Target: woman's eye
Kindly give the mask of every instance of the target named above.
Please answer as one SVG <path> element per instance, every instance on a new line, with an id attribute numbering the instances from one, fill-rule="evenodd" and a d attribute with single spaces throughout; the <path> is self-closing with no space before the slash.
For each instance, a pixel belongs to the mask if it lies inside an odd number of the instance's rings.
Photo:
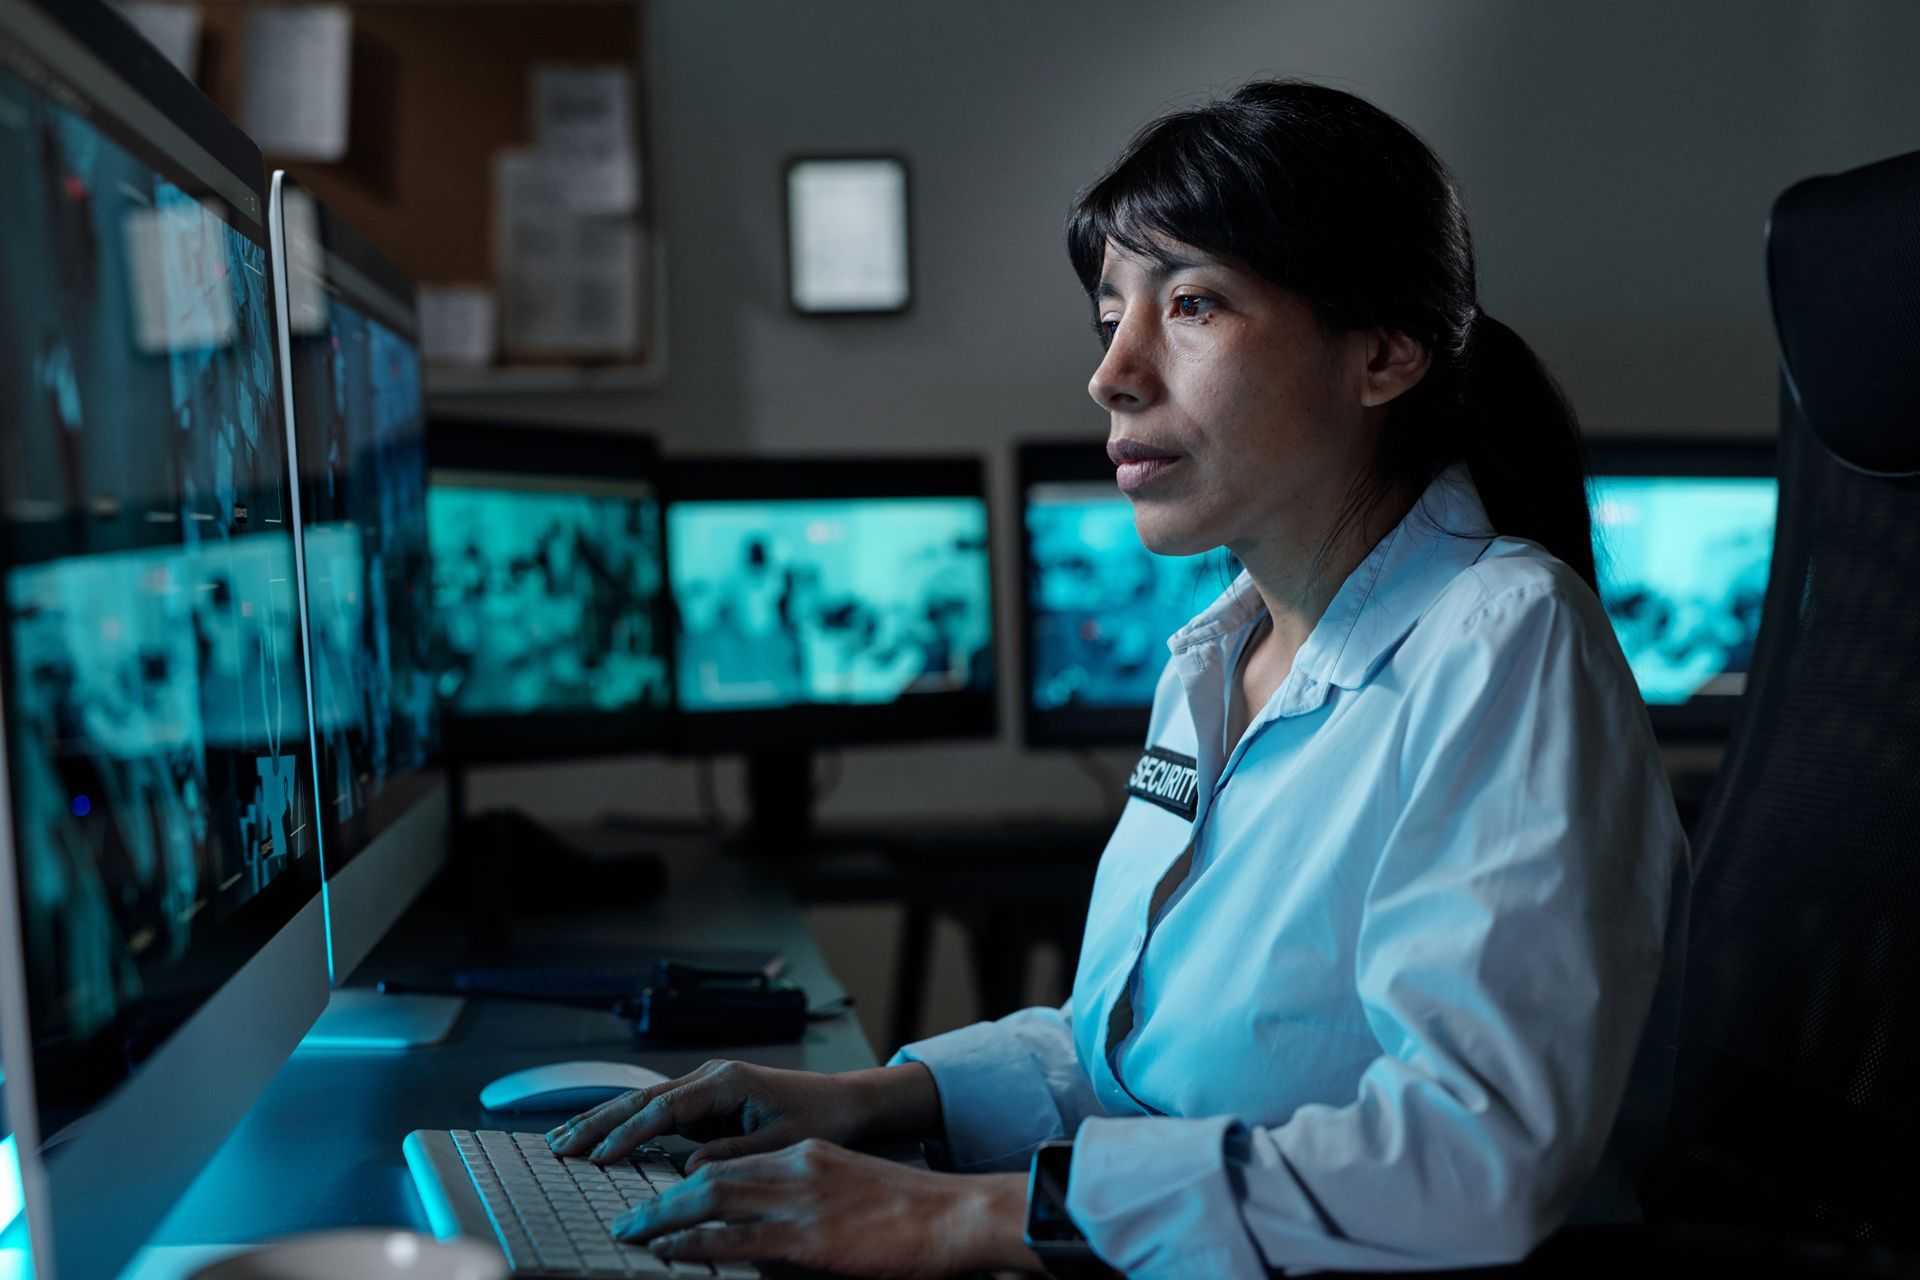
<path id="1" fill-rule="evenodd" d="M 1118 319 L 1099 319 L 1093 322 L 1094 329 L 1103 349 L 1109 347 L 1118 327 Z"/>
<path id="2" fill-rule="evenodd" d="M 1184 295 L 1174 298 L 1174 306 L 1177 314 L 1185 318 L 1196 318 L 1204 314 L 1213 307 L 1214 303 L 1211 299 L 1195 295 Z"/>

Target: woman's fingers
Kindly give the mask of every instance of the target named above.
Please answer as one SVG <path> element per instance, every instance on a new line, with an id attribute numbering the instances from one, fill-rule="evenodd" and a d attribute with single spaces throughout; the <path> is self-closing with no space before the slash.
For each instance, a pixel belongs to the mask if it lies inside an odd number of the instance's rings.
<path id="1" fill-rule="evenodd" d="M 601 1163 L 622 1159 L 645 1142 L 715 1116 L 736 1112 L 744 1099 L 744 1088 L 737 1074 L 719 1069 L 689 1080 L 652 1091 L 644 1104 L 623 1120 L 605 1130 L 603 1138 L 587 1153 L 590 1160 Z M 569 1155 L 577 1146 L 567 1151 L 554 1150 Z M 595 1128 L 605 1125 L 604 1118 Z"/>
<path id="2" fill-rule="evenodd" d="M 710 1224 L 654 1237 L 649 1244 L 650 1251 L 662 1259 L 692 1261 L 705 1260 L 722 1261 L 779 1258 L 790 1252 L 794 1229 L 791 1224 L 777 1221 L 757 1221 L 744 1223 Z"/>
<path id="3" fill-rule="evenodd" d="M 794 1127 L 784 1123 L 776 1123 L 751 1132 L 705 1142 L 686 1160 L 685 1169 L 690 1174 L 710 1164 L 734 1160 L 747 1156 L 775 1151 L 793 1144 L 796 1140 Z"/>
<path id="4" fill-rule="evenodd" d="M 685 1076 L 659 1084 L 625 1093 L 577 1116 L 547 1132 L 546 1137 L 552 1150 L 559 1155 L 577 1155 L 591 1149 L 616 1128 L 663 1094 L 690 1084 L 710 1074 L 723 1064 L 713 1060 Z"/>
<path id="5" fill-rule="evenodd" d="M 737 1166 L 712 1166 L 651 1200 L 643 1202 L 612 1223 L 612 1235 L 631 1242 L 642 1242 L 712 1222 L 739 1224 L 753 1223 L 762 1217 L 774 1198 L 772 1189 L 751 1177 L 751 1170 Z"/>

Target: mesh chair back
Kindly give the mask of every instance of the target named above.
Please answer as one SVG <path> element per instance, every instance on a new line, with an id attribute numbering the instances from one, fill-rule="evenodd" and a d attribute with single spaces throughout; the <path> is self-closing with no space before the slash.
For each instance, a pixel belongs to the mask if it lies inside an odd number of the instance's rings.
<path id="1" fill-rule="evenodd" d="M 1781 1232 L 1893 1244 L 1920 1243 L 1920 632 L 1920 478 L 1920 338 L 1920 154 L 1794 187 L 1776 206 L 1769 239 L 1770 273 L 1783 355 L 1779 525 L 1761 632 L 1734 740 L 1696 835 L 1697 876 L 1673 1116 L 1666 1155 L 1646 1192 L 1648 1213 L 1657 1220 L 1732 1223 Z M 1852 368 L 1897 356 L 1900 368 Z"/>

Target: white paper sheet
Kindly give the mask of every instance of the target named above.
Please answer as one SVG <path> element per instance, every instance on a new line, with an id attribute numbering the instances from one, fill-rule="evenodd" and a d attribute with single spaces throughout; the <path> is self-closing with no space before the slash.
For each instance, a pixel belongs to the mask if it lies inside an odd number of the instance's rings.
<path id="1" fill-rule="evenodd" d="M 511 355 L 634 355 L 640 342 L 640 275 L 643 235 L 633 218 L 583 215 L 569 207 L 565 166 L 535 149 L 507 149 L 495 154 L 495 276 L 499 290 L 501 346 Z"/>
<path id="2" fill-rule="evenodd" d="M 331 162 L 343 159 L 347 151 L 350 108 L 352 17 L 346 5 L 316 4 L 249 9 L 245 27 L 245 74 L 240 123 L 268 156 Z"/>
<path id="3" fill-rule="evenodd" d="M 603 215 L 629 214 L 638 209 L 640 182 L 633 116 L 633 82 L 631 72 L 622 64 L 575 65 L 547 64 L 534 67 L 531 87 L 532 129 L 537 149 L 558 166 L 565 203 L 576 212 Z"/>
<path id="4" fill-rule="evenodd" d="M 496 306 L 493 291 L 478 285 L 421 285 L 417 292 L 422 360 L 428 364 L 473 367 L 491 365 L 496 351 Z"/>
<path id="5" fill-rule="evenodd" d="M 887 311 L 904 307 L 909 301 L 906 174 L 902 166 L 885 158 L 799 161 L 789 172 L 788 201 L 792 301 L 802 312 Z"/>

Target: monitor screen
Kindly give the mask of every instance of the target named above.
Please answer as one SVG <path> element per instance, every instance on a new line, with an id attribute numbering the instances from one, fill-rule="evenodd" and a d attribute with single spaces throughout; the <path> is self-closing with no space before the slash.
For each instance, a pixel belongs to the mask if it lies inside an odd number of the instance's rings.
<path id="1" fill-rule="evenodd" d="M 301 188 L 283 178 L 280 205 L 286 234 L 290 369 L 298 476 L 324 861 L 330 878 L 392 823 L 434 781 L 426 768 L 438 749 L 427 513 L 427 465 L 420 368 L 410 282 Z"/>
<path id="2" fill-rule="evenodd" d="M 675 461 L 668 519 L 669 576 L 674 608 L 679 705 L 689 737 L 700 742 L 754 722 L 736 717 L 784 717 L 790 741 L 838 741 L 975 732 L 963 708 L 992 698 L 994 653 L 988 514 L 978 463 L 713 459 Z"/>
<path id="3" fill-rule="evenodd" d="M 1042 713 L 1067 708 L 1147 708 L 1169 656 L 1168 639 L 1226 590 L 1240 570 L 1237 561 L 1224 549 L 1190 557 L 1161 556 L 1148 550 L 1137 535 L 1131 503 L 1109 483 L 1039 485 L 1026 493 L 1025 517 L 1031 560 L 1027 606 L 1033 613 L 1033 661 L 1027 693 L 1033 707 Z"/>
<path id="4" fill-rule="evenodd" d="M 11 9 L 0 33 L 0 383 L 0 569 L 4 574 L 4 704 L 36 1093 L 45 1143 L 120 1085 L 316 893 L 318 866 L 289 483 L 266 242 L 258 192 L 174 130 L 131 122 L 156 113 L 31 10 Z M 89 8 L 71 20 L 107 24 Z"/>
<path id="5" fill-rule="evenodd" d="M 1168 638 L 1218 598 L 1241 571 L 1237 560 L 1223 548 L 1197 556 L 1162 556 L 1149 551 L 1138 537 L 1131 503 L 1114 485 L 1113 468 L 1098 443 L 1024 444 L 1019 451 L 1024 553 L 1021 597 L 1026 660 L 1023 680 L 1026 740 L 1030 746 L 1134 745 L 1144 738 L 1156 685 L 1169 659 Z"/>
<path id="6" fill-rule="evenodd" d="M 660 745 L 673 691 L 665 637 L 664 560 L 661 504 L 652 443 L 644 438 L 454 423 L 436 424 L 429 516 L 433 556 L 432 595 L 441 652 L 438 689 L 448 717 L 449 752 L 488 757 L 549 756 Z"/>
<path id="7" fill-rule="evenodd" d="M 1771 451 L 1735 444 L 1630 448 L 1596 442 L 1591 504 L 1600 595 L 1657 728 L 1724 729 L 1744 688 L 1758 634 L 1769 573 L 1777 504 L 1777 483 L 1770 473 Z"/>

